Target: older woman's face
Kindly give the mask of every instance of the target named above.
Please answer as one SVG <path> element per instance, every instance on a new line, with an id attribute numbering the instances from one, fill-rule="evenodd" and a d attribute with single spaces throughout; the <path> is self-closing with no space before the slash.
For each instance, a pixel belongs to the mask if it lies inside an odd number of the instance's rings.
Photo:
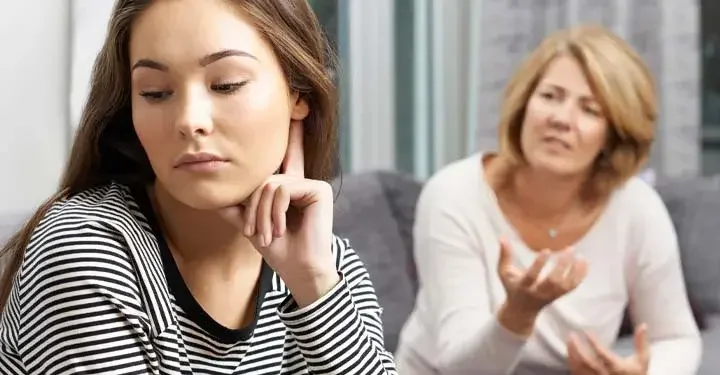
<path id="1" fill-rule="evenodd" d="M 560 56 L 551 63 L 528 101 L 524 121 L 522 125 L 521 144 L 526 159 L 532 167 L 541 169 L 554 174 L 565 176 L 579 175 L 588 172 L 606 144 L 608 123 L 579 64 L 570 56 Z"/>
<path id="2" fill-rule="evenodd" d="M 177 200 L 197 209 L 214 209 L 239 203 L 280 167 L 287 148 L 290 121 L 303 119 L 307 114 L 307 104 L 290 91 L 281 68 L 271 48 L 239 11 L 222 0 L 190 0 L 180 1 L 160 0 L 154 2 L 136 21 L 132 30 L 129 50 L 132 92 L 132 116 L 135 130 L 156 175 L 158 183 Z"/>

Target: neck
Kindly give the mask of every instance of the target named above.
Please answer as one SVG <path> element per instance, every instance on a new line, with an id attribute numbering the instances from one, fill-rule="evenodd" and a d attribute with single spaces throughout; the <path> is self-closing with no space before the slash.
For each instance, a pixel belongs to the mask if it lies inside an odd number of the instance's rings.
<path id="1" fill-rule="evenodd" d="M 203 264 L 209 265 L 214 264 L 230 269 L 235 269 L 237 265 L 244 264 L 253 259 L 257 260 L 260 256 L 249 241 L 236 226 L 224 219 L 216 210 L 198 210 L 190 207 L 177 200 L 158 184 L 154 184 L 149 193 L 165 236 L 170 246 L 174 256 L 184 263 Z"/>
<path id="2" fill-rule="evenodd" d="M 581 203 L 581 193 L 585 180 L 585 176 L 559 177 L 543 171 L 538 171 L 528 167 L 523 167 L 516 172 L 511 182 L 511 186 L 519 202 L 522 202 L 525 211 L 534 216 L 546 217 L 560 213 L 569 209 L 570 207 Z"/>

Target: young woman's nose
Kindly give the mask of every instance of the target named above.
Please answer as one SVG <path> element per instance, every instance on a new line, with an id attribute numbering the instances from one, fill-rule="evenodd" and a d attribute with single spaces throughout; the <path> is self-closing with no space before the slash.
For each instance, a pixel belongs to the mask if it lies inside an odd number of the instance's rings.
<path id="1" fill-rule="evenodd" d="M 212 104 L 210 96 L 203 88 L 188 90 L 178 100 L 177 116 L 175 122 L 176 128 L 183 137 L 194 137 L 200 135 L 208 135 L 213 132 L 212 109 Z"/>

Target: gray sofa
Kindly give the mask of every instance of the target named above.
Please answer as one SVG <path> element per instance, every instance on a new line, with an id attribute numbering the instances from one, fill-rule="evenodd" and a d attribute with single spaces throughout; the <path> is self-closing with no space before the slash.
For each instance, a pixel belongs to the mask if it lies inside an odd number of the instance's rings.
<path id="1" fill-rule="evenodd" d="M 392 351 L 396 350 L 400 330 L 413 308 L 417 286 L 412 255 L 412 232 L 415 204 L 422 185 L 411 177 L 391 172 L 373 172 L 346 176 L 333 182 L 338 195 L 335 208 L 335 233 L 349 238 L 371 274 L 384 312 L 386 346 Z M 701 309 L 707 314 L 709 327 L 703 334 L 704 342 L 704 358 L 700 375 L 717 374 L 720 367 L 720 289 L 720 178 L 678 181 L 658 187 L 675 223 L 683 255 L 683 264 L 689 289 L 698 301 Z M 0 216 L 0 244 L 23 222 L 24 215 Z M 617 351 L 627 351 L 632 349 L 632 343 L 627 338 L 618 342 Z"/>
<path id="2" fill-rule="evenodd" d="M 399 333 L 413 306 L 417 287 L 412 256 L 412 231 L 415 203 L 422 184 L 407 176 L 390 172 L 373 172 L 346 176 L 341 180 L 335 181 L 334 186 L 338 194 L 335 216 L 335 232 L 350 239 L 352 244 L 366 264 L 375 284 L 380 302 L 384 309 L 384 321 L 387 347 L 394 351 L 397 346 Z M 670 182 L 657 187 L 675 223 L 681 248 L 688 289 L 693 295 L 702 313 L 706 315 L 708 327 L 703 333 L 704 356 L 700 375 L 718 374 L 720 367 L 720 179 L 697 179 Z M 616 350 L 621 353 L 632 352 L 632 338 L 623 338 L 617 344 Z"/>

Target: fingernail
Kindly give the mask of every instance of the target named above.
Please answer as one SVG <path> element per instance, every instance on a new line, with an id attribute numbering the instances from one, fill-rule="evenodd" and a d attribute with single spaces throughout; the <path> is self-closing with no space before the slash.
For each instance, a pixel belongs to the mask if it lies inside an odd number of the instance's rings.
<path id="1" fill-rule="evenodd" d="M 269 242 L 268 238 L 266 234 L 263 234 L 261 238 L 262 238 L 262 246 L 265 247 L 269 246 Z"/>

